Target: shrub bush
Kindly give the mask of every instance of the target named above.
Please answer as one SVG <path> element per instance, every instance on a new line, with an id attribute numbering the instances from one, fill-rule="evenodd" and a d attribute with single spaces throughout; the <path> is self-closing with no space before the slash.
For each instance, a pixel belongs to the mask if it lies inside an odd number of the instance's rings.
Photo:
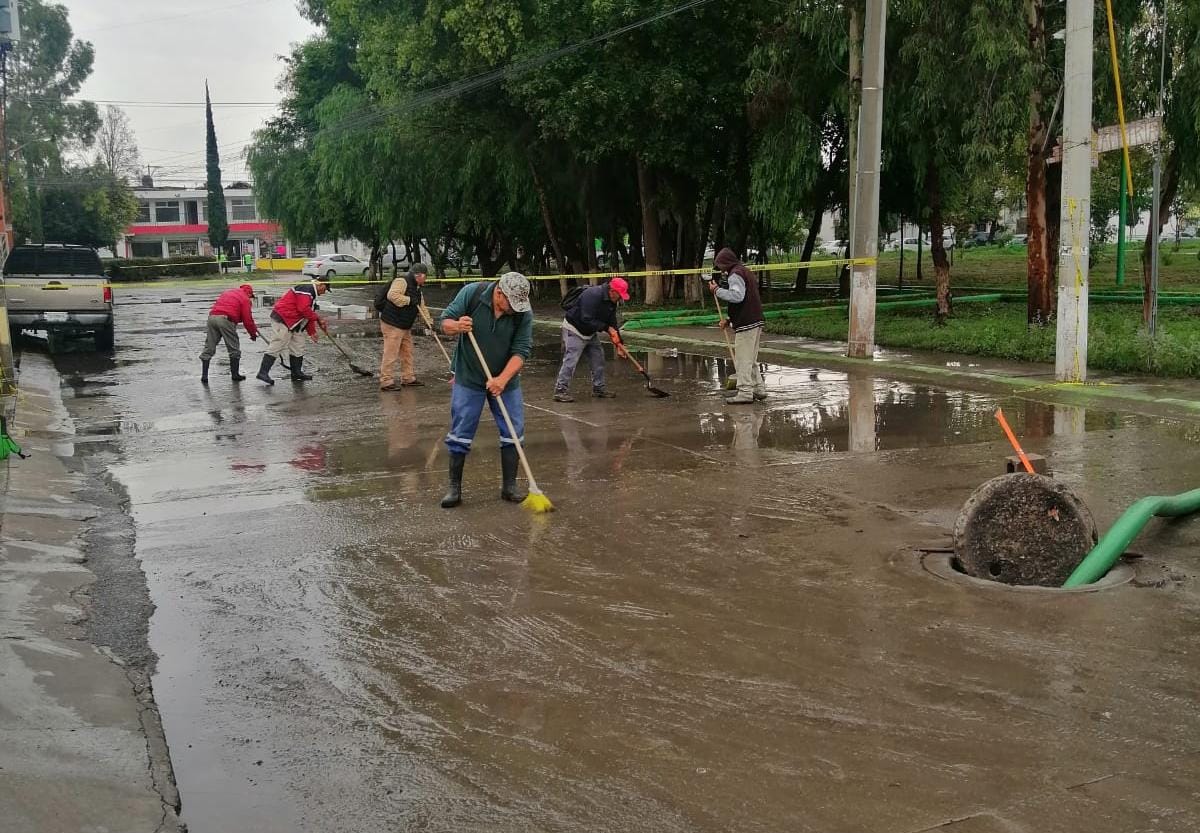
<path id="1" fill-rule="evenodd" d="M 127 258 L 110 260 L 105 262 L 105 272 L 113 282 L 130 282 L 169 277 L 182 277 L 218 274 L 218 265 L 212 256 L 183 256 L 171 258 Z"/>

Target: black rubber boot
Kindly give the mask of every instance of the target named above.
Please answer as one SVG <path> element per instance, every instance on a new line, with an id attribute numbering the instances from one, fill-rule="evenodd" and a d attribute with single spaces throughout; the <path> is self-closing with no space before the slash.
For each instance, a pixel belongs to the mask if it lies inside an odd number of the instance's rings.
<path id="1" fill-rule="evenodd" d="M 246 377 L 240 373 L 240 357 L 230 357 L 230 369 L 232 381 L 237 382 L 244 381 Z"/>
<path id="2" fill-rule="evenodd" d="M 310 381 L 313 376 L 303 373 L 303 356 L 292 356 L 291 369 L 291 377 L 292 381 Z"/>
<path id="3" fill-rule="evenodd" d="M 208 376 L 210 360 L 201 359 L 202 368 L 201 383 L 206 386 L 209 383 Z"/>
<path id="4" fill-rule="evenodd" d="M 276 360 L 274 356 L 267 354 L 263 356 L 260 368 L 255 378 L 269 385 L 273 385 L 274 381 L 270 375 L 270 371 Z"/>
<path id="5" fill-rule="evenodd" d="M 458 506 L 462 500 L 461 486 L 466 454 L 450 453 L 449 458 L 449 484 L 448 489 L 440 504 L 442 508 L 452 508 Z"/>
<path id="6" fill-rule="evenodd" d="M 517 476 L 519 461 L 519 456 L 516 447 L 511 445 L 501 446 L 502 480 L 501 498 L 509 502 L 520 503 L 525 499 L 526 495 L 519 493 L 517 489 Z"/>

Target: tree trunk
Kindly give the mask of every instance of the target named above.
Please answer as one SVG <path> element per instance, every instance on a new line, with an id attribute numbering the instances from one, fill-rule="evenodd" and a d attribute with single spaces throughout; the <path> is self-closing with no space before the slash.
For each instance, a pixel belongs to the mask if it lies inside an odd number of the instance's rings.
<path id="1" fill-rule="evenodd" d="M 712 235 L 714 252 L 718 252 L 725 247 L 727 238 L 726 227 L 728 196 L 723 196 L 718 199 L 714 210 L 713 229 Z"/>
<path id="2" fill-rule="evenodd" d="M 807 262 L 811 260 L 815 246 L 815 242 L 819 234 L 821 222 L 824 212 L 825 204 L 818 204 L 814 210 L 800 258 L 800 262 Z M 807 285 L 809 274 L 809 267 L 800 267 L 797 272 L 794 285 L 794 291 L 802 293 L 807 291 Z"/>
<path id="3" fill-rule="evenodd" d="M 567 274 L 568 267 L 563 255 L 563 251 L 556 233 L 543 181 L 538 173 L 531 156 L 530 155 L 528 162 L 533 184 L 535 189 L 543 222 L 549 241 L 554 253 L 559 274 Z M 564 277 L 559 279 L 560 297 L 565 297 L 568 291 L 567 281 Z"/>
<path id="4" fill-rule="evenodd" d="M 849 219 L 847 239 L 850 243 L 851 254 L 855 235 L 854 231 L 856 202 L 858 135 L 859 114 L 862 91 L 862 76 L 861 69 L 863 44 L 862 35 L 862 11 L 860 7 L 860 0 L 850 0 L 849 39 L 849 98 L 847 120 L 848 174 L 849 172 L 847 215 Z M 848 297 L 849 270 L 845 269 L 842 274 L 846 284 L 846 296 Z M 839 295 L 842 281 L 840 276 L 839 281 Z"/>
<path id="5" fill-rule="evenodd" d="M 1044 111 L 1045 100 L 1037 80 L 1029 93 L 1029 125 L 1027 151 L 1026 203 L 1027 207 L 1027 323 L 1047 323 L 1054 314 L 1054 267 L 1056 247 L 1052 249 L 1051 240 L 1057 233 L 1051 234 L 1052 212 L 1049 208 L 1050 196 L 1047 191 L 1047 168 L 1045 152 L 1053 125 L 1048 124 Z M 1032 55 L 1045 62 L 1045 13 L 1044 0 L 1026 0 L 1025 4 L 1028 39 Z"/>
<path id="6" fill-rule="evenodd" d="M 499 266 L 501 265 L 495 255 L 494 248 L 486 235 L 476 235 L 473 240 L 478 259 L 481 275 L 485 278 L 495 277 L 499 272 Z"/>
<path id="7" fill-rule="evenodd" d="M 1149 323 L 1152 295 L 1151 276 L 1152 256 L 1151 235 L 1161 238 L 1161 232 L 1170 216 L 1170 206 L 1175 200 L 1179 189 L 1182 167 L 1178 147 L 1174 146 L 1167 159 L 1163 170 L 1159 206 L 1158 228 L 1149 228 L 1143 247 L 1141 259 L 1142 264 L 1144 301 L 1143 306 L 1144 323 Z"/>
<path id="8" fill-rule="evenodd" d="M 581 193 L 582 210 L 584 221 L 585 244 L 584 248 L 585 266 L 586 271 L 590 273 L 597 273 L 599 269 L 595 247 L 595 233 L 591 208 L 591 191 L 590 176 L 584 178 Z M 589 278 L 590 285 L 596 285 L 599 281 L 598 277 Z"/>
<path id="9" fill-rule="evenodd" d="M 923 231 L 920 221 L 917 224 L 917 239 L 916 262 L 916 279 L 918 282 L 923 280 Z"/>
<path id="10" fill-rule="evenodd" d="M 700 267 L 702 261 L 705 244 L 706 229 L 699 216 L 698 197 L 696 202 L 691 202 L 681 217 L 680 222 L 682 230 L 679 267 L 687 269 Z M 683 298 L 687 304 L 694 304 L 700 301 L 700 282 L 694 273 L 681 276 L 683 288 Z M 712 200 L 708 200 L 706 211 L 710 210 Z"/>
<path id="11" fill-rule="evenodd" d="M 370 242 L 369 268 L 370 280 L 375 281 L 382 281 L 382 265 L 380 245 L 378 237 Z"/>
<path id="12" fill-rule="evenodd" d="M 642 217 L 642 233 L 645 252 L 645 270 L 651 272 L 661 270 L 661 257 L 660 226 L 658 214 L 658 197 L 653 175 L 644 161 L 638 156 L 637 161 L 637 175 Z M 650 306 L 661 306 L 663 302 L 663 280 L 661 275 L 648 275 L 645 280 L 645 305 Z"/>
<path id="13" fill-rule="evenodd" d="M 930 213 L 931 254 L 935 270 L 936 307 L 935 320 L 940 326 L 952 315 L 950 285 L 950 265 L 945 249 L 943 231 L 942 199 L 939 170 L 932 158 L 927 165 L 926 190 Z"/>

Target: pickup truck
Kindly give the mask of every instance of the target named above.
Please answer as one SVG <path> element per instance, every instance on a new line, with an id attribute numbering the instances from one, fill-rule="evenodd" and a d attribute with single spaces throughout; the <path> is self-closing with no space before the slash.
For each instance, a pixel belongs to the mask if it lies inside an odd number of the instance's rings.
<path id="1" fill-rule="evenodd" d="M 74 337 L 91 333 L 97 350 L 106 351 L 114 347 L 114 323 L 112 295 L 100 258 L 94 249 L 83 246 L 48 243 L 19 245 L 14 248 L 3 265 L 3 278 L 10 328 L 14 337 L 22 330 L 46 331 L 48 341 L 55 343 L 66 337 Z"/>

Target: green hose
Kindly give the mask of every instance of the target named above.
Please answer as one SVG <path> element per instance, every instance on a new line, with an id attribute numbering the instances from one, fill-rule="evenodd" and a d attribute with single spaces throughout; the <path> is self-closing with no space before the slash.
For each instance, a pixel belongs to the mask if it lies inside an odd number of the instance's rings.
<path id="1" fill-rule="evenodd" d="M 1063 586 L 1068 588 L 1090 584 L 1105 576 L 1124 553 L 1126 548 L 1142 530 L 1152 517 L 1180 517 L 1200 510 L 1200 488 L 1173 496 L 1154 496 L 1142 498 L 1132 505 L 1114 524 L 1071 574 Z"/>

